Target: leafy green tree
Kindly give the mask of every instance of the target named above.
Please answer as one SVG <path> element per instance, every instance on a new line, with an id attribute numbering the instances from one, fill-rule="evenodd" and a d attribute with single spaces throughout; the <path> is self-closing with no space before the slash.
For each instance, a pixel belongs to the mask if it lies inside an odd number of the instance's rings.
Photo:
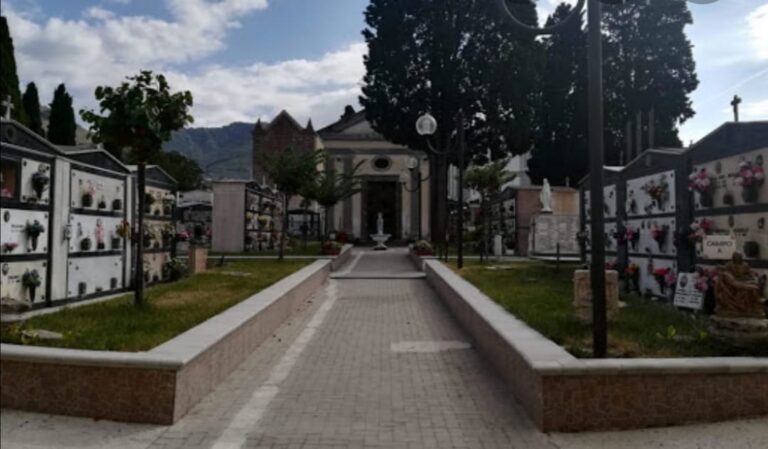
<path id="1" fill-rule="evenodd" d="M 144 236 L 144 203 L 146 196 L 146 163 L 160 152 L 163 144 L 171 139 L 171 133 L 194 121 L 189 111 L 194 102 L 190 91 L 172 93 L 166 78 L 161 74 L 156 75 L 149 71 L 141 71 L 138 75 L 129 77 L 119 87 L 100 86 L 95 89 L 95 95 L 100 107 L 99 113 L 89 110 L 80 110 L 81 118 L 89 124 L 94 143 L 101 143 L 114 154 L 123 149 L 128 149 L 132 158 L 137 162 L 138 218 L 138 228 L 135 235 Z M 137 253 L 134 266 L 135 295 L 134 302 L 139 307 L 143 302 L 143 238 L 137 238 Z"/>
<path id="2" fill-rule="evenodd" d="M 45 136 L 42 126 L 42 122 L 40 108 L 40 104 L 37 87 L 34 82 L 29 82 L 22 97 L 25 110 L 28 116 L 28 125 L 31 130 L 41 136 Z"/>
<path id="3" fill-rule="evenodd" d="M 532 34 L 520 31 L 501 18 L 495 2 L 484 0 L 372 0 L 365 12 L 366 28 L 363 32 L 369 51 L 364 59 L 366 70 L 360 101 L 373 128 L 390 141 L 413 148 L 427 150 L 425 140 L 417 134 L 414 123 L 424 112 L 430 112 L 438 121 L 438 129 L 433 144 L 441 150 L 449 148 L 457 133 L 457 114 L 461 109 L 467 118 L 465 128 L 468 149 L 484 154 L 490 149 L 494 159 L 509 154 L 523 154 L 531 148 L 538 79 L 539 45 Z M 447 174 L 448 162 L 457 160 L 453 151 L 447 158 L 430 154 L 431 171 L 432 239 L 443 242 L 447 218 Z M 517 17 L 529 24 L 537 23 L 535 4 L 529 0 L 520 0 L 511 5 Z"/>
<path id="4" fill-rule="evenodd" d="M 693 22 L 686 1 L 633 1 L 618 5 L 605 5 L 604 26 L 606 32 L 605 59 L 604 63 L 607 137 L 606 164 L 618 164 L 620 152 L 626 147 L 626 124 L 640 112 L 645 116 L 643 126 L 646 132 L 648 127 L 647 116 L 652 107 L 655 115 L 654 126 L 655 146 L 677 147 L 681 145 L 678 135 L 678 126 L 694 115 L 690 95 L 699 84 L 692 52 L 692 45 L 685 33 L 685 27 Z M 644 146 L 649 145 L 644 135 Z"/>
<path id="5" fill-rule="evenodd" d="M 288 230 L 288 205 L 291 198 L 304 192 L 307 185 L 313 183 L 318 175 L 317 167 L 323 160 L 325 156 L 322 151 L 301 151 L 290 147 L 274 155 L 268 156 L 262 156 L 264 169 L 270 179 L 277 187 L 283 197 L 283 225 L 280 240 L 278 259 L 283 261 L 285 242 Z"/>
<path id="6" fill-rule="evenodd" d="M 72 97 L 67 93 L 65 85 L 62 83 L 55 90 L 52 103 L 50 105 L 50 113 L 47 137 L 50 142 L 59 145 L 75 145 L 76 127 L 74 111 L 72 105 Z"/>
<path id="7" fill-rule="evenodd" d="M 9 95 L 10 99 L 14 107 L 11 111 L 11 117 L 16 120 L 22 123 L 27 123 L 27 117 L 22 103 L 16 64 L 15 60 L 13 43 L 7 22 L 6 17 L 0 15 L 0 102 L 5 102 Z M 6 110 L 4 106 L 0 106 L 0 113 L 4 118 Z"/>
<path id="8" fill-rule="evenodd" d="M 481 218 L 482 222 L 481 231 L 482 246 L 481 259 L 487 254 L 487 244 L 490 237 L 487 233 L 489 216 L 487 209 L 488 201 L 493 195 L 499 192 L 503 185 L 515 179 L 516 175 L 506 171 L 506 166 L 510 159 L 499 160 L 480 166 L 473 166 L 465 173 L 464 182 L 465 186 L 478 192 L 481 197 Z"/>
<path id="9" fill-rule="evenodd" d="M 543 41 L 545 61 L 542 75 L 541 98 L 535 147 L 528 163 L 529 174 L 534 184 L 541 184 L 546 177 L 554 185 L 565 185 L 567 178 L 574 184 L 587 173 L 589 157 L 588 150 L 586 47 L 586 36 L 581 16 Z M 547 21 L 548 26 L 560 22 L 572 13 L 572 6 L 562 3 Z"/>
<path id="10" fill-rule="evenodd" d="M 196 161 L 185 156 L 175 151 L 167 152 L 159 152 L 147 162 L 158 165 L 177 181 L 179 190 L 184 191 L 194 190 L 202 187 L 203 179 L 203 170 Z"/>
<path id="11" fill-rule="evenodd" d="M 315 179 L 305 185 L 302 190 L 302 196 L 317 203 L 324 208 L 325 214 L 325 224 L 326 236 L 332 227 L 331 217 L 329 209 L 344 200 L 360 192 L 361 192 L 361 178 L 357 175 L 357 171 L 367 161 L 363 160 L 356 164 L 350 172 L 339 173 L 331 161 L 326 160 L 326 169 L 320 171 Z"/>

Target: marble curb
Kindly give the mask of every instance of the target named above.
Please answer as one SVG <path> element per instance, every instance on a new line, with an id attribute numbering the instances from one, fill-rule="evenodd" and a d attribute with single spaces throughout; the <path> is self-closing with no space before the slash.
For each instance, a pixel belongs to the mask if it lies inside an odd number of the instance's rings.
<path id="1" fill-rule="evenodd" d="M 287 295 L 320 272 L 329 270 L 330 260 L 318 260 L 213 317 L 160 345 L 146 352 L 97 351 L 7 344 L 0 344 L 0 360 L 21 362 L 111 367 L 124 367 L 178 371 L 179 370 L 245 324 L 271 305 Z"/>
<path id="2" fill-rule="evenodd" d="M 466 305 L 517 353 L 521 356 L 532 369 L 542 376 L 564 376 L 625 375 L 640 374 L 644 375 L 683 374 L 717 374 L 768 373 L 768 358 L 740 357 L 663 358 L 627 359 L 578 359 L 507 311 L 475 287 L 437 260 L 424 260 L 427 277 L 437 277 L 455 293 Z"/>

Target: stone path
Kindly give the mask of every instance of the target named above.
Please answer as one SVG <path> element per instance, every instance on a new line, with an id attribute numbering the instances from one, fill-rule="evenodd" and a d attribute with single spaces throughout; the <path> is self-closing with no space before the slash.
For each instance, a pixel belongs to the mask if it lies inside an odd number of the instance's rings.
<path id="1" fill-rule="evenodd" d="M 133 425 L 3 410 L 0 416 L 2 447 L 16 449 L 48 448 L 215 449 L 266 448 L 279 449 L 352 448 L 403 449 L 428 448 L 550 448 L 720 448 L 768 448 L 768 420 L 702 426 L 617 433 L 564 435 L 547 435 L 538 433 L 505 387 L 469 343 L 423 279 L 334 279 L 311 299 L 221 385 L 176 425 L 169 427 Z M 402 274 L 414 271 L 403 251 L 394 250 L 383 253 L 357 253 L 341 272 L 372 275 Z"/>

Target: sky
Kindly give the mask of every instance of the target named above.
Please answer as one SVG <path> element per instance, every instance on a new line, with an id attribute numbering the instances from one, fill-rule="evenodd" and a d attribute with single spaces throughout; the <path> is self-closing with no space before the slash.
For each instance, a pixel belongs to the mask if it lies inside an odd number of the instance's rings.
<path id="1" fill-rule="evenodd" d="M 311 117 L 316 128 L 335 121 L 348 103 L 356 107 L 364 68 L 362 59 L 367 50 L 360 32 L 365 27 L 363 13 L 369 0 L 3 0 L 0 9 L 9 21 L 21 83 L 36 82 L 43 103 L 49 103 L 55 86 L 63 81 L 74 98 L 75 109 L 96 107 L 93 92 L 97 85 L 116 85 L 126 76 L 145 69 L 164 72 L 174 89 L 191 91 L 196 102 L 192 112 L 197 126 L 220 126 L 236 121 L 269 120 L 283 108 L 303 123 Z M 742 97 L 741 120 L 768 120 L 768 0 L 689 0 L 695 23 L 688 28 L 701 84 L 692 96 L 696 116 L 681 126 L 681 139 L 686 143 L 697 140 L 733 117 L 730 102 L 735 93 Z M 542 21 L 561 0 L 538 0 L 539 15 Z"/>

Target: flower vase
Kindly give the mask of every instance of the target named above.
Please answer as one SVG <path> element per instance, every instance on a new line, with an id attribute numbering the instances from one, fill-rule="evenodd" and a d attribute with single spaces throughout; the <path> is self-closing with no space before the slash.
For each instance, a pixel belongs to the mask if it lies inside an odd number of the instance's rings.
<path id="1" fill-rule="evenodd" d="M 701 207 L 703 207 L 708 208 L 713 206 L 713 195 L 709 192 L 700 192 L 699 196 L 699 200 Z"/>
<path id="2" fill-rule="evenodd" d="M 710 315 L 714 314 L 716 302 L 715 297 L 714 288 L 708 288 L 704 294 L 703 303 L 703 310 L 705 314 Z"/>
<path id="3" fill-rule="evenodd" d="M 111 245 L 113 250 L 117 250 L 120 249 L 121 245 L 121 239 L 116 237 L 111 239 Z"/>
<path id="4" fill-rule="evenodd" d="M 33 251 L 37 250 L 38 242 L 38 235 L 34 235 L 30 237 L 32 251 Z"/>
<path id="5" fill-rule="evenodd" d="M 759 257 L 760 249 L 758 242 L 754 241 L 748 241 L 744 243 L 744 253 L 745 257 L 755 259 Z"/>
<path id="6" fill-rule="evenodd" d="M 30 302 L 34 302 L 36 298 L 36 288 L 35 286 L 32 286 L 28 287 L 29 292 Z"/>
<path id="7" fill-rule="evenodd" d="M 88 208 L 92 207 L 93 203 L 93 197 L 90 193 L 86 193 L 82 195 L 82 207 L 84 208 Z"/>

